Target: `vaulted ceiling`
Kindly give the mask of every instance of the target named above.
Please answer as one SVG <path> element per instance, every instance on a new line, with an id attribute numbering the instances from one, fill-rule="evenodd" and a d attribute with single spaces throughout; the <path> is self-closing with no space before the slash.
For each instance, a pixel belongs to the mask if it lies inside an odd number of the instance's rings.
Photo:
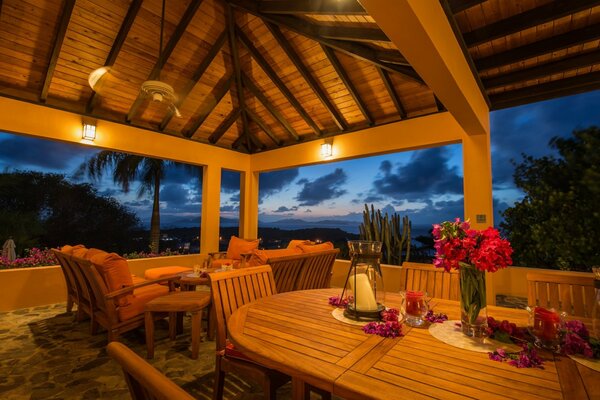
<path id="1" fill-rule="evenodd" d="M 167 0 L 162 57 L 158 57 L 162 0 L 0 0 L 0 95 L 50 106 L 90 116 L 117 121 L 185 138 L 245 152 L 256 152 L 442 111 L 444 106 L 356 0 L 227 0 Z M 599 69 L 600 1 L 580 0 L 560 1 L 524 0 L 517 2 L 498 0 L 441 0 L 449 20 L 491 108 L 500 108 L 600 87 Z M 154 102 L 139 92 L 141 83 L 156 78 L 174 86 L 181 118 L 165 103 Z M 94 92 L 88 84 L 89 73 L 105 65 L 109 71 Z"/>

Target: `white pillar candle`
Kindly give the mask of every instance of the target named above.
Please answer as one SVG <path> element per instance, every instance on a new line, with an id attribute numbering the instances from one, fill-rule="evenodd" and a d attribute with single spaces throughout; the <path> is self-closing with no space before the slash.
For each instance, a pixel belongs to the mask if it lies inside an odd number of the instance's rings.
<path id="1" fill-rule="evenodd" d="M 361 311 L 377 311 L 378 308 L 376 299 L 371 287 L 368 276 L 364 273 L 359 273 L 349 279 L 351 287 L 354 293 L 354 297 L 356 301 L 356 310 Z M 355 279 L 356 277 L 356 288 L 354 288 Z"/>

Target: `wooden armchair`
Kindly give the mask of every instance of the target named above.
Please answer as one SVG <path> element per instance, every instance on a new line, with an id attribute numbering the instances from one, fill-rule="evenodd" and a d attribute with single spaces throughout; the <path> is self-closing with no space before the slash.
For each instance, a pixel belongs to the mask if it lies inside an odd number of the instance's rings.
<path id="1" fill-rule="evenodd" d="M 116 342 L 108 343 L 107 351 L 110 356 L 121 365 L 131 396 L 132 400 L 169 400 L 173 399 L 184 400 L 191 400 L 195 398 L 189 394 L 123 344 Z"/>
<path id="2" fill-rule="evenodd" d="M 407 262 L 403 262 L 401 269 L 401 288 L 404 290 L 411 290 L 426 291 L 429 296 L 442 299 L 455 300 L 460 300 L 459 272 L 454 270 L 447 272 L 443 269 L 437 268 L 430 264 Z"/>
<path id="3" fill-rule="evenodd" d="M 79 305 L 79 294 L 78 283 L 74 274 L 69 264 L 66 256 L 60 250 L 56 249 L 51 249 L 52 252 L 59 263 L 62 272 L 64 276 L 67 289 L 67 304 L 66 306 L 67 312 L 71 312 L 73 308 L 73 305 L 77 305 L 78 309 L 78 319 L 80 319 L 79 314 L 83 311 Z"/>
<path id="4" fill-rule="evenodd" d="M 270 265 L 273 271 L 277 292 L 281 293 L 296 290 L 303 290 L 325 288 L 330 287 L 331 274 L 336 257 L 340 250 L 338 249 L 319 252 L 298 254 L 287 256 L 275 257 L 267 259 L 266 264 Z"/>
<path id="5" fill-rule="evenodd" d="M 555 272 L 535 272 L 527 273 L 528 289 L 528 304 L 531 306 L 539 306 L 547 308 L 552 308 L 569 314 L 567 315 L 591 318 L 595 296 L 594 285 L 594 277 L 592 273 L 586 273 L 557 271 Z"/>
<path id="6" fill-rule="evenodd" d="M 260 243 L 260 239 L 244 239 L 232 236 L 229 242 L 227 251 L 223 252 L 208 252 L 208 264 L 212 267 L 219 267 L 225 264 L 232 264 L 236 263 L 243 264 L 247 261 L 251 254 L 252 250 L 257 249 Z"/>
<path id="7" fill-rule="evenodd" d="M 178 280 L 180 276 L 164 277 L 154 280 L 145 281 L 110 292 L 105 281 L 98 271 L 98 267 L 88 260 L 72 256 L 71 259 L 75 267 L 85 279 L 85 283 L 91 298 L 92 306 L 92 332 L 96 331 L 99 324 L 108 331 L 108 342 L 116 341 L 120 334 L 144 325 L 144 305 L 149 301 L 157 297 L 165 295 L 174 290 L 174 282 Z M 170 282 L 168 286 L 158 284 L 166 281 Z M 165 316 L 156 314 L 156 320 Z"/>
<path id="8" fill-rule="evenodd" d="M 290 377 L 277 371 L 267 368 L 248 359 L 240 352 L 234 349 L 233 345 L 227 341 L 227 321 L 231 314 L 240 307 L 248 303 L 277 293 L 272 271 L 269 266 L 259 266 L 223 272 L 210 273 L 212 297 L 217 323 L 215 379 L 213 399 L 222 399 L 225 374 L 232 372 L 239 373 L 252 379 L 261 384 L 266 399 L 274 399 L 276 389 L 288 381 Z"/>

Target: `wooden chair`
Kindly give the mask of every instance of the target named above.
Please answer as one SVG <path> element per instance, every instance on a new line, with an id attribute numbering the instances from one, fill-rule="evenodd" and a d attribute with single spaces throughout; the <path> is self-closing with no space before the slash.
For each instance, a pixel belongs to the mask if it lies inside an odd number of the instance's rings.
<path id="1" fill-rule="evenodd" d="M 303 290 L 329 288 L 334 264 L 340 249 L 334 249 L 321 252 L 305 254 L 304 263 L 296 282 L 294 290 Z"/>
<path id="2" fill-rule="evenodd" d="M 107 351 L 110 356 L 121 365 L 131 396 L 132 400 L 170 400 L 174 399 L 183 400 L 191 400 L 195 398 L 189 394 L 123 344 L 116 342 L 108 343 Z"/>
<path id="3" fill-rule="evenodd" d="M 270 266 L 266 265 L 210 274 L 212 297 L 217 323 L 216 354 L 215 377 L 213 398 L 222 400 L 225 374 L 232 372 L 239 373 L 254 380 L 262 386 L 264 393 L 265 399 L 275 399 L 275 392 L 278 387 L 289 381 L 290 377 L 244 358 L 240 352 L 233 349 L 227 340 L 227 321 L 232 313 L 245 304 L 277 293 L 272 270 Z"/>
<path id="4" fill-rule="evenodd" d="M 67 303 L 66 308 L 67 312 L 71 312 L 74 304 L 77 305 L 79 304 L 78 295 L 77 284 L 76 279 L 71 270 L 64 255 L 57 249 L 51 249 L 52 252 L 59 263 L 62 272 L 64 276 L 67 289 Z"/>
<path id="5" fill-rule="evenodd" d="M 460 296 L 459 275 L 458 271 L 447 272 L 443 269 L 437 268 L 430 264 L 407 262 L 403 262 L 401 269 L 401 288 L 404 290 L 411 290 L 426 291 L 429 296 L 442 299 L 453 300 L 459 300 Z"/>
<path id="6" fill-rule="evenodd" d="M 594 277 L 592 273 L 569 272 L 558 271 L 554 272 L 533 272 L 527 273 L 528 289 L 528 302 L 530 306 L 539 306 L 547 308 L 553 308 L 560 311 L 565 312 L 569 315 L 583 317 L 592 317 L 592 310 L 595 298 L 594 283 Z"/>

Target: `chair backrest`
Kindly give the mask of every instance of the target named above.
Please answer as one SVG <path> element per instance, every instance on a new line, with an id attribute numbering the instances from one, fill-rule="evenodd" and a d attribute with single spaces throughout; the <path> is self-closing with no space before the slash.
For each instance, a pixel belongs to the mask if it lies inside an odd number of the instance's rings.
<path id="1" fill-rule="evenodd" d="M 307 255 L 303 254 L 298 254 L 296 255 L 285 256 L 269 258 L 266 262 L 266 264 L 271 266 L 277 291 L 277 293 L 289 292 L 295 290 L 295 286 Z"/>
<path id="2" fill-rule="evenodd" d="M 306 257 L 304 264 L 297 279 L 294 290 L 303 290 L 314 289 L 329 288 L 334 264 L 340 249 L 334 249 L 316 253 L 312 253 L 312 257 Z"/>
<path id="3" fill-rule="evenodd" d="M 58 261 L 64 276 L 67 288 L 68 293 L 73 296 L 77 298 L 78 292 L 78 284 L 71 268 L 66 259 L 66 255 L 58 249 L 50 249 Z"/>
<path id="4" fill-rule="evenodd" d="M 212 300 L 216 316 L 217 324 L 217 351 L 225 349 L 227 334 L 227 322 L 232 313 L 242 306 L 253 301 L 270 296 L 277 293 L 272 270 L 268 264 L 263 266 L 251 267 L 228 271 L 220 272 L 214 272 L 209 274 L 211 284 Z"/>
<path id="5" fill-rule="evenodd" d="M 571 315 L 583 317 L 592 317 L 592 310 L 595 296 L 594 285 L 594 277 L 592 273 L 569 272 L 556 271 L 558 272 L 535 272 L 527 273 L 528 289 L 528 302 L 530 306 L 539 306 L 547 308 L 553 308 Z"/>
<path id="6" fill-rule="evenodd" d="M 453 300 L 459 300 L 460 296 L 459 279 L 459 275 L 458 271 L 452 270 L 451 272 L 447 272 L 443 269 L 435 267 L 431 264 L 404 262 L 401 268 L 401 288 L 404 290 L 413 290 L 426 291 L 429 296 L 442 299 Z"/>
<path id="7" fill-rule="evenodd" d="M 94 305 L 94 310 L 98 310 L 105 314 L 107 319 L 114 323 L 118 322 L 118 317 L 114 300 L 107 300 L 105 297 L 109 292 L 104 280 L 99 273 L 93 263 L 88 260 L 71 256 L 71 260 L 78 268 L 82 272 L 91 293 L 91 297 Z"/>
<path id="8" fill-rule="evenodd" d="M 182 400 L 195 399 L 189 394 L 123 344 L 118 342 L 110 342 L 107 347 L 108 354 L 121 365 L 131 396 L 133 400 L 168 400 L 175 399 Z"/>
<path id="9" fill-rule="evenodd" d="M 79 305 L 85 307 L 89 308 L 91 314 L 95 308 L 95 299 L 93 291 L 88 282 L 82 270 L 79 265 L 75 261 L 73 256 L 62 253 L 63 259 L 68 270 L 72 272 L 72 274 L 75 279 L 77 285 Z"/>

